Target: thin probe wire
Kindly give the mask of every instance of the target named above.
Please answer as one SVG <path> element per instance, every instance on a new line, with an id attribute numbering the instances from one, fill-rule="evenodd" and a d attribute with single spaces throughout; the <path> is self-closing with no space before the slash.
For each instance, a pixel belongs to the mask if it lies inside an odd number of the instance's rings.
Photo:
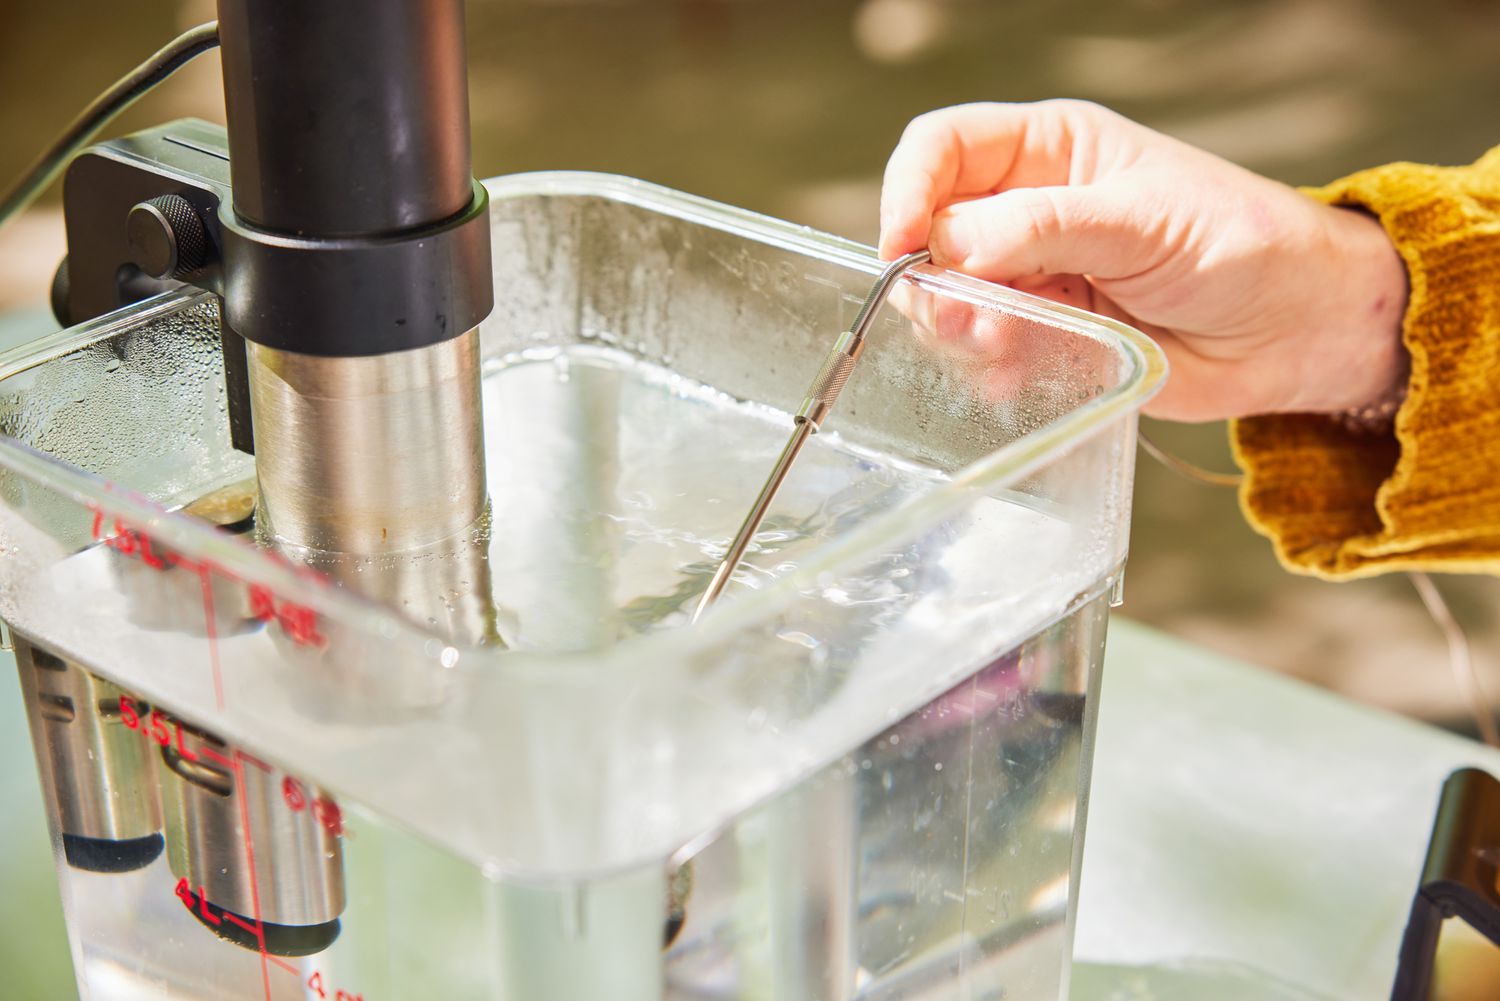
<path id="1" fill-rule="evenodd" d="M 1466 703 L 1481 740 L 1489 746 L 1500 747 L 1500 732 L 1473 661 L 1471 647 L 1466 634 L 1436 585 L 1426 573 L 1413 571 L 1405 574 L 1433 621 L 1442 632 L 1447 644 L 1450 668 L 1459 693 Z M 1175 456 L 1162 449 L 1142 430 L 1137 433 L 1143 450 L 1171 470 L 1191 480 L 1217 486 L 1238 486 L 1244 478 L 1241 474 L 1211 471 Z"/>
<path id="2" fill-rule="evenodd" d="M 717 600 L 744 556 L 768 509 L 801 449 L 814 432 L 811 422 L 799 422 L 796 427 L 733 540 L 700 599 L 690 619 L 695 623 Z"/>
<path id="3" fill-rule="evenodd" d="M 173 40 L 112 85 L 91 102 L 22 174 L 19 180 L 0 197 L 0 227 L 18 214 L 46 189 L 73 156 L 118 114 L 195 57 L 219 45 L 218 21 L 211 21 L 189 30 Z"/>
<path id="4" fill-rule="evenodd" d="M 1466 634 L 1453 615 L 1449 606 L 1439 590 L 1427 574 L 1422 572 L 1408 572 L 1407 576 L 1430 615 L 1442 631 L 1448 646 L 1450 664 L 1456 684 L 1468 704 L 1479 734 L 1483 742 L 1493 747 L 1500 747 L 1500 731 L 1490 710 L 1473 661 L 1471 648 Z"/>
<path id="5" fill-rule="evenodd" d="M 874 316 L 904 272 L 931 259 L 929 251 L 920 250 L 897 259 L 886 266 L 874 282 L 849 330 L 842 334 L 826 358 L 795 418 L 795 428 L 694 610 L 690 621 L 694 623 L 718 600 L 744 556 L 792 465 L 809 438 L 817 433 L 844 387 L 864 347 L 865 339 Z"/>
<path id="6" fill-rule="evenodd" d="M 1164 466 L 1189 479 L 1216 486 L 1227 487 L 1237 487 L 1242 481 L 1242 474 L 1216 472 L 1196 465 L 1165 451 L 1152 440 L 1143 429 L 1138 431 L 1138 437 L 1142 449 Z"/>

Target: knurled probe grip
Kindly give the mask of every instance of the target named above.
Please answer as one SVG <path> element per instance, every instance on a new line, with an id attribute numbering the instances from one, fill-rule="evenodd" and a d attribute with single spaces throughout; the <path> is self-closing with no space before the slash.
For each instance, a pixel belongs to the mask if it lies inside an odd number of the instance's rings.
<path id="1" fill-rule="evenodd" d="M 888 264 L 875 281 L 851 327 L 842 334 L 823 363 L 795 417 L 794 431 L 692 614 L 694 623 L 718 599 L 748 548 L 770 505 L 806 440 L 818 431 L 844 388 L 864 348 L 866 335 L 875 314 L 889 295 L 899 277 L 910 268 L 930 261 L 930 253 L 924 249 L 904 256 Z"/>
<path id="2" fill-rule="evenodd" d="M 894 260 L 880 273 L 865 299 L 851 327 L 841 335 L 816 376 L 795 418 L 797 425 L 810 424 L 815 434 L 840 395 L 864 349 L 865 339 L 875 314 L 893 289 L 898 278 L 912 267 L 930 261 L 930 251 L 920 250 Z"/>
<path id="3" fill-rule="evenodd" d="M 798 424 L 810 424 L 814 433 L 820 430 L 822 423 L 833 407 L 845 386 L 864 347 L 864 339 L 856 339 L 851 330 L 841 336 L 833 351 L 828 355 L 808 391 L 795 419 Z"/>

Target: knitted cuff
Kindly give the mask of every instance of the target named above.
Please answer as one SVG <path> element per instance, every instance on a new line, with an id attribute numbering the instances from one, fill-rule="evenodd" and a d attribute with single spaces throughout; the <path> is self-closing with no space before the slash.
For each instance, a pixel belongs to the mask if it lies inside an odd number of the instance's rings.
<path id="1" fill-rule="evenodd" d="M 1328 204 L 1362 207 L 1378 218 L 1406 263 L 1411 289 L 1402 335 L 1412 361 L 1407 397 L 1396 415 L 1393 434 L 1362 434 L 1321 415 L 1271 415 L 1233 422 L 1230 437 L 1244 474 L 1240 501 L 1250 524 L 1272 540 L 1283 565 L 1295 572 L 1342 580 L 1396 570 L 1431 569 L 1447 572 L 1500 572 L 1500 150 L 1500 146 L 1469 167 L 1446 168 L 1399 163 L 1364 171 L 1307 194 Z"/>

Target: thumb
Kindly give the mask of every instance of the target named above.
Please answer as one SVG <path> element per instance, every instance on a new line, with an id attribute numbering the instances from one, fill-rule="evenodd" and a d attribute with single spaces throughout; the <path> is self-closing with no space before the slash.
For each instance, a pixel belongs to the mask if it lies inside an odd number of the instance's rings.
<path id="1" fill-rule="evenodd" d="M 1033 275 L 1078 274 L 1104 279 L 1127 278 L 1152 268 L 1167 249 L 1157 214 L 1143 208 L 1138 197 L 1107 184 L 1021 188 L 948 206 L 933 217 L 928 243 L 936 263 L 992 281 L 1009 282 Z"/>

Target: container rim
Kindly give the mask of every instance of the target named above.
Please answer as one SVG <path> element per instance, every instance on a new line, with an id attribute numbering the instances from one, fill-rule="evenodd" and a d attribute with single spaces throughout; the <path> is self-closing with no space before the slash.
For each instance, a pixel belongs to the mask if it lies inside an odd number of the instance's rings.
<path id="1" fill-rule="evenodd" d="M 580 654 L 450 647 L 428 632 L 355 592 L 321 585 L 245 541 L 232 538 L 106 480 L 0 434 L 0 466 L 82 506 L 98 507 L 160 537 L 168 545 L 205 554 L 230 573 L 264 582 L 322 614 L 423 652 L 452 672 L 480 671 L 503 659 L 509 681 L 572 683 L 597 673 L 601 661 L 626 660 L 647 671 L 713 647 L 753 623 L 766 619 L 879 541 L 942 517 L 963 504 L 975 491 L 1000 489 L 1106 428 L 1135 414 L 1160 388 L 1167 374 L 1166 358 L 1154 341 L 1122 322 L 926 264 L 907 274 L 921 288 L 1008 311 L 1102 342 L 1126 363 L 1121 381 L 1080 406 L 956 471 L 941 487 L 868 519 L 840 538 L 821 545 L 808 561 L 767 587 L 739 595 L 694 627 L 629 637 L 603 649 Z M 612 200 L 739 235 L 876 276 L 884 265 L 872 247 L 807 227 L 626 176 L 582 171 L 547 171 L 498 177 L 483 181 L 493 201 L 532 196 L 586 196 Z M 214 300 L 208 292 L 167 292 L 104 316 L 0 352 L 0 381 L 153 320 Z"/>

